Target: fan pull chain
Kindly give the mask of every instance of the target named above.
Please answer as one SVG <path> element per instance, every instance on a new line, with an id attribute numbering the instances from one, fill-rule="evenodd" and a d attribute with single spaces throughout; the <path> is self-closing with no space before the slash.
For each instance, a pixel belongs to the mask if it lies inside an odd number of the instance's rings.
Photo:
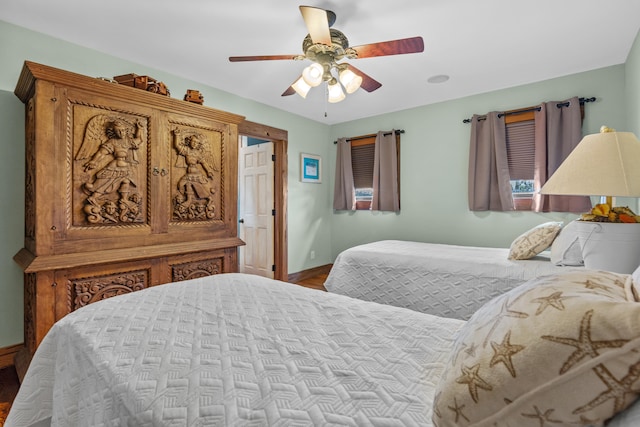
<path id="1" fill-rule="evenodd" d="M 327 113 L 328 107 L 328 97 L 329 93 L 328 86 L 328 82 L 325 86 L 325 110 L 324 115 L 325 119 L 328 115 Z"/>

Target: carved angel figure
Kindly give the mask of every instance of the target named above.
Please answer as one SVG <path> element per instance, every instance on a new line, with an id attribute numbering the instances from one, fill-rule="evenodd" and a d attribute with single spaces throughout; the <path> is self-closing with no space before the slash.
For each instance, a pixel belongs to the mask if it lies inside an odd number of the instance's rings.
<path id="1" fill-rule="evenodd" d="M 174 147 L 178 155 L 175 167 L 186 168 L 186 172 L 178 181 L 178 193 L 174 199 L 174 216 L 179 219 L 208 219 L 213 218 L 215 210 L 213 199 L 214 190 L 212 184 L 214 173 L 218 170 L 215 165 L 215 160 L 210 145 L 203 134 L 195 132 L 183 135 L 182 131 L 178 128 L 173 128 Z"/>
<path id="2" fill-rule="evenodd" d="M 146 140 L 146 129 L 142 121 L 131 123 L 122 118 L 103 115 L 96 115 L 88 122 L 82 144 L 75 158 L 77 160 L 89 159 L 83 166 L 85 171 L 97 169 L 92 182 L 83 183 L 83 189 L 88 195 L 85 211 L 88 221 L 93 223 L 112 222 L 141 222 L 139 205 L 140 201 L 139 195 L 135 192 L 138 162 L 137 153 L 141 144 Z M 114 210 L 114 204 L 117 204 L 117 210 Z M 110 197 L 117 193 L 117 197 Z"/>

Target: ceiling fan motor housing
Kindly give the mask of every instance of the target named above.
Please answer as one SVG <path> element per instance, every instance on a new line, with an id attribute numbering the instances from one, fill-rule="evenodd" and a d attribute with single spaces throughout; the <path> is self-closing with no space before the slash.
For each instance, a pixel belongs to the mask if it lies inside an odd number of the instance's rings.
<path id="1" fill-rule="evenodd" d="M 303 51 L 305 54 L 306 59 L 323 64 L 332 64 L 346 57 L 352 59 L 357 59 L 357 52 L 354 50 L 349 48 L 349 42 L 346 36 L 339 30 L 331 28 L 330 32 L 332 43 L 331 47 L 321 43 L 314 43 L 312 40 L 310 35 L 307 35 L 303 41 Z"/>

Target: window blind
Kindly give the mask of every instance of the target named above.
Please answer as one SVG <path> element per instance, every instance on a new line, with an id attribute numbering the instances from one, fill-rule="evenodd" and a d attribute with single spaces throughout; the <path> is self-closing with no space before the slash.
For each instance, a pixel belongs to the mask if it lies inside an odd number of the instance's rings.
<path id="1" fill-rule="evenodd" d="M 529 120 L 525 121 L 506 124 L 507 153 L 510 176 L 511 180 L 527 180 L 534 179 L 534 155 L 535 151 L 534 128 L 534 120 Z"/>
<path id="2" fill-rule="evenodd" d="M 375 148 L 374 144 L 368 144 L 352 147 L 351 151 L 352 157 L 352 165 L 354 182 L 354 186 L 356 189 L 363 188 L 372 188 L 373 184 L 374 152 Z"/>

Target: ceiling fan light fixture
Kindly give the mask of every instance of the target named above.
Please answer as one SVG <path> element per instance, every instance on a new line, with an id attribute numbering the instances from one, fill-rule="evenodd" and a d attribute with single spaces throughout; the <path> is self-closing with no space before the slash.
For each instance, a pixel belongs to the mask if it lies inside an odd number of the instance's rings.
<path id="1" fill-rule="evenodd" d="M 311 88 L 311 86 L 305 81 L 303 77 L 300 77 L 295 83 L 290 86 L 303 98 L 307 98 L 306 97 L 309 92 Z"/>
<path id="2" fill-rule="evenodd" d="M 347 93 L 351 94 L 358 90 L 362 84 L 363 78 L 347 68 L 339 72 L 339 77 L 340 81 L 344 86 Z"/>
<path id="3" fill-rule="evenodd" d="M 307 84 L 311 87 L 316 87 L 321 84 L 323 80 L 324 68 L 321 64 L 317 63 L 313 63 L 304 69 L 302 73 L 302 77 Z"/>
<path id="4" fill-rule="evenodd" d="M 312 87 L 316 87 L 327 81 L 327 97 L 329 102 L 339 102 L 346 98 L 345 89 L 348 94 L 355 93 L 361 86 L 366 92 L 371 92 L 380 88 L 382 84 L 353 66 L 339 62 L 345 59 L 357 59 L 424 52 L 424 41 L 420 36 L 367 44 L 351 47 L 345 34 L 339 30 L 331 27 L 337 18 L 334 12 L 313 6 L 299 6 L 308 33 L 304 38 L 302 44 L 302 54 L 238 56 L 229 57 L 230 62 L 282 60 L 309 60 L 312 64 L 304 68 L 301 76 L 280 95 L 287 96 L 297 93 L 305 99 Z"/>
<path id="5" fill-rule="evenodd" d="M 345 99 L 346 97 L 342 88 L 339 82 L 334 78 L 328 82 L 328 103 L 336 103 L 341 101 Z"/>

